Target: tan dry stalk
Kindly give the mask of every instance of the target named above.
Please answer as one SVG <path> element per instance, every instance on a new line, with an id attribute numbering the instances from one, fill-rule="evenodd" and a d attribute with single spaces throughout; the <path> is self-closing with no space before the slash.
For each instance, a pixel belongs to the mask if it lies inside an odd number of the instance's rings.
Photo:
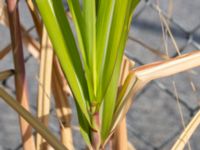
<path id="1" fill-rule="evenodd" d="M 200 51 L 196 51 L 186 54 L 182 55 L 178 57 L 169 59 L 169 60 L 157 62 L 147 65 L 145 65 L 136 69 L 132 70 L 132 75 L 133 73 L 142 81 L 150 81 L 156 79 L 165 77 L 182 72 L 196 67 L 200 66 Z"/>
<path id="2" fill-rule="evenodd" d="M 34 116 L 23 107 L 9 94 L 1 87 L 0 88 L 0 97 L 12 108 L 21 116 L 28 122 L 30 123 L 32 127 L 36 129 L 48 143 L 52 145 L 52 147 L 56 149 L 57 150 L 66 150 L 66 149 L 63 144 L 61 144 L 55 136 L 51 133 L 49 129 L 44 126 L 37 118 L 33 117 Z M 28 150 L 32 148 L 30 146 Z"/>
<path id="3" fill-rule="evenodd" d="M 1 72 L 0 73 L 0 81 L 4 80 L 13 75 L 14 75 L 15 71 L 14 73 L 14 70 L 6 70 Z"/>
<path id="4" fill-rule="evenodd" d="M 184 118 L 183 113 L 180 102 L 179 97 L 179 96 L 176 85 L 175 81 L 173 80 L 172 82 L 174 90 L 174 91 L 176 98 L 177 102 L 178 112 L 180 116 L 181 123 L 183 127 L 184 130 L 186 126 L 185 123 L 186 125 Z M 191 150 L 191 146 L 189 141 L 187 142 L 188 148 L 188 150 Z"/>
<path id="5" fill-rule="evenodd" d="M 15 71 L 15 79 L 16 95 L 17 99 L 22 106 L 29 111 L 28 93 L 27 89 L 27 85 L 25 77 L 25 69 L 23 52 L 22 45 L 22 41 L 20 28 L 19 15 L 17 2 L 19 2 L 16 0 L 6 0 L 7 4 L 9 20 L 10 31 L 12 44 L 13 55 Z M 32 129 L 28 123 L 21 117 L 19 117 L 20 131 L 21 131 L 23 146 L 24 150 L 35 150 L 35 146 L 34 139 L 32 133 Z"/>
<path id="6" fill-rule="evenodd" d="M 68 102 L 68 98 L 67 97 L 72 94 L 68 91 L 66 89 L 67 84 L 62 71 L 59 64 L 59 63 L 55 56 L 54 59 L 53 64 L 53 69 L 52 80 L 53 80 L 52 84 L 52 88 L 55 100 L 56 106 L 56 111 L 58 119 L 60 123 L 61 135 L 61 141 L 68 149 L 73 150 L 74 148 L 73 143 L 72 132 L 71 123 L 71 119 L 72 111 L 70 106 Z"/>
<path id="7" fill-rule="evenodd" d="M 9 25 L 8 20 L 8 15 L 6 6 L 4 0 L 0 0 L 0 23 L 6 26 L 8 26 Z"/>
<path id="8" fill-rule="evenodd" d="M 161 22 L 163 25 L 164 27 L 165 25 L 166 31 L 169 35 L 174 46 L 178 55 L 181 55 L 180 51 L 177 44 L 175 39 L 173 35 L 169 26 L 169 24 L 167 20 L 165 18 L 162 13 L 162 11 L 158 5 L 155 5 L 155 9 L 158 11 L 160 18 Z"/>
<path id="9" fill-rule="evenodd" d="M 34 57 L 38 59 L 40 56 L 40 52 L 39 54 L 40 50 L 40 46 L 39 42 L 34 39 L 34 38 L 30 36 L 29 32 L 30 32 L 32 28 L 31 28 L 28 30 L 26 30 L 21 24 L 21 28 L 23 35 L 22 33 L 24 45 L 26 46 L 29 51 Z"/>
<path id="10" fill-rule="evenodd" d="M 128 150 L 128 145 L 127 132 L 126 121 L 126 117 L 124 117 L 118 126 L 117 126 L 115 131 L 113 135 L 113 142 L 112 147 L 113 145 L 113 150 Z M 130 67 L 131 62 L 127 59 L 129 58 L 124 57 L 123 60 L 121 69 L 120 82 L 119 86 L 121 87 L 124 84 L 125 80 L 126 79 L 129 72 L 131 65 Z"/>
<path id="11" fill-rule="evenodd" d="M 129 74 L 125 82 L 125 84 L 129 83 L 131 87 L 127 87 L 131 89 L 130 90 L 124 97 L 122 101 L 122 103 L 119 108 L 115 111 L 114 122 L 112 126 L 112 131 L 110 135 L 114 132 L 114 130 L 119 122 L 121 121 L 129 109 L 131 105 L 133 102 L 130 97 L 134 97 L 140 89 L 144 87 L 146 84 L 152 80 L 169 76 L 175 74 L 200 66 L 200 51 L 195 51 L 197 52 L 193 52 L 183 55 L 164 61 L 157 62 L 150 64 L 142 66 L 132 70 Z"/>
<path id="12" fill-rule="evenodd" d="M 40 47 L 39 49 L 40 46 L 39 41 L 38 43 L 35 39 L 31 38 L 31 39 L 26 37 L 25 35 L 23 38 L 23 41 L 26 48 L 27 46 L 27 49 L 34 58 L 39 59 L 40 55 Z"/>
<path id="13" fill-rule="evenodd" d="M 176 142 L 173 146 L 171 150 L 183 150 L 185 146 L 188 142 L 190 138 L 197 128 L 199 126 L 200 122 L 200 111 L 198 111 L 195 116 L 194 116 L 190 122 L 184 130 L 180 136 L 176 141 Z"/>
<path id="14" fill-rule="evenodd" d="M 36 30 L 39 37 L 43 36 L 42 35 L 42 23 L 37 10 L 36 9 L 36 8 L 33 1 L 31 0 L 26 0 L 26 2 L 27 4 L 33 19 L 33 21 L 35 25 Z"/>
<path id="15" fill-rule="evenodd" d="M 62 104 L 61 109 L 65 110 L 63 111 L 62 112 L 62 116 L 66 116 L 66 117 L 65 118 L 66 125 L 61 125 L 61 136 L 62 142 L 68 147 L 72 147 L 69 149 L 73 148 L 73 141 L 71 133 L 72 133 L 70 125 L 70 120 L 72 119 L 66 118 L 67 116 L 68 118 L 68 113 L 70 118 L 71 116 L 71 110 L 70 106 L 68 107 L 70 110 L 69 112 L 67 112 L 65 111 L 66 107 L 65 107 L 67 102 L 67 97 L 65 97 L 60 100 L 62 100 Z M 24 31 L 24 36 L 23 41 L 24 39 L 24 44 L 25 44 L 29 51 L 36 59 L 40 59 L 39 57 L 40 53 L 40 49 L 38 48 L 40 44 L 28 34 L 28 32 L 21 26 L 23 33 Z M 59 79 L 59 87 L 62 91 L 64 93 L 69 93 L 71 96 L 71 92 L 70 90 L 65 82 L 63 82 L 65 79 L 65 78 L 62 74 L 61 76 L 62 72 L 61 69 L 58 69 L 54 75 L 56 74 L 60 74 L 57 76 L 60 77 L 62 76 L 62 79 Z M 54 68 L 60 67 L 59 64 L 59 62 L 54 61 L 53 64 Z M 39 22 L 39 19 L 38 21 L 34 21 L 36 29 L 37 28 L 40 28 L 36 30 L 38 31 L 41 30 L 39 25 L 36 25 L 37 22 Z M 30 8 L 31 9 L 33 9 L 33 5 L 27 1 Z M 52 83 L 53 87 L 55 87 L 54 84 L 55 83 Z M 42 36 L 38 34 L 40 33 L 37 34 L 40 36 Z M 66 84 L 64 85 L 63 85 L 64 83 Z M 58 71 L 59 70 L 61 71 Z"/>
<path id="16" fill-rule="evenodd" d="M 128 150 L 136 150 L 136 149 L 129 141 L 128 144 Z"/>
<path id="17" fill-rule="evenodd" d="M 42 37 L 41 50 L 40 67 L 39 80 L 38 97 L 37 106 L 37 116 L 46 127 L 48 127 L 49 118 L 50 106 L 51 85 L 52 64 L 53 56 L 53 50 L 45 28 L 43 28 L 43 33 Z M 36 134 L 36 149 L 39 150 L 43 150 L 47 149 L 48 145 L 41 136 L 40 134 Z"/>
<path id="18" fill-rule="evenodd" d="M 31 54 L 36 58 L 38 59 L 39 57 L 39 50 L 40 44 L 29 35 L 29 32 L 34 28 L 31 28 L 26 31 L 23 25 L 19 25 L 21 26 L 22 34 L 22 38 L 25 45 L 28 49 Z M 7 12 L 7 8 L 3 0 L 0 0 L 0 23 L 7 27 L 9 27 L 9 24 Z M 11 48 L 11 44 L 8 44 L 2 51 L 1 49 L 0 55 L 0 59 L 1 59 L 9 52 Z M 39 15 L 38 17 L 34 17 L 36 18 L 34 19 L 33 18 L 35 25 L 37 31 L 43 30 L 42 29 L 41 25 L 39 25 L 40 20 L 39 20 Z M 30 11 L 35 9 L 34 5 L 31 0 L 29 0 L 27 1 Z M 37 14 L 35 10 L 35 14 L 34 16 L 37 16 L 36 14 Z M 38 20 L 38 21 L 36 21 L 34 20 Z M 41 37 L 41 36 L 42 35 L 38 36 Z"/>
<path id="19" fill-rule="evenodd" d="M 40 49 L 39 51 L 40 44 L 28 34 L 28 31 L 24 31 L 26 30 L 22 27 L 24 26 L 21 26 L 21 30 L 23 31 L 22 40 L 23 38 L 23 43 L 30 53 L 31 53 L 34 58 L 38 59 L 40 55 L 39 53 Z M 7 45 L 7 46 L 0 51 L 0 60 L 4 58 L 10 51 L 12 49 L 12 45 L 10 44 Z"/>
<path id="20" fill-rule="evenodd" d="M 115 114 L 113 121 L 112 130 L 111 134 L 112 134 L 120 121 L 124 118 L 130 107 L 133 102 L 132 99 L 133 96 L 134 98 L 138 91 L 140 91 L 146 84 L 146 82 L 143 82 L 138 79 L 137 79 L 135 75 L 134 75 L 130 78 L 132 78 L 131 84 L 133 85 L 130 87 L 130 91 L 126 96 L 122 102 L 120 106 L 116 111 Z"/>
<path id="21" fill-rule="evenodd" d="M 8 19 L 7 7 L 6 6 L 3 0 L 0 0 L 0 23 L 6 26 L 9 26 Z M 10 43 L 9 45 L 5 47 L 5 48 L 0 51 L 0 59 L 3 59 L 4 57 L 5 56 L 9 53 L 12 47 Z"/>
<path id="22" fill-rule="evenodd" d="M 34 58 L 38 59 L 40 55 L 39 53 L 40 49 L 39 50 L 40 45 L 39 42 L 38 42 L 34 39 L 28 34 L 30 31 L 29 29 L 27 32 L 21 24 L 22 35 L 23 43 L 28 50 L 32 55 Z M 7 45 L 7 46 L 0 51 L 0 60 L 4 58 L 10 51 L 12 49 L 12 45 L 10 44 Z"/>
<path id="23" fill-rule="evenodd" d="M 0 51 L 0 60 L 4 58 L 10 51 L 12 47 L 10 43 L 9 45 L 4 48 Z"/>

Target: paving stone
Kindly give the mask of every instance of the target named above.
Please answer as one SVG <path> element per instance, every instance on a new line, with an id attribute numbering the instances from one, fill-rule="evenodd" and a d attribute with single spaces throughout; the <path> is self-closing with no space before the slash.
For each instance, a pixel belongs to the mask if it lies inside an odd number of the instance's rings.
<path id="1" fill-rule="evenodd" d="M 175 20 L 184 27 L 185 30 L 190 31 L 192 30 L 200 24 L 200 20 L 196 18 L 200 18 L 200 14 L 199 11 L 200 7 L 199 0 L 189 0 L 191 1 L 185 0 L 176 0 L 172 2 L 174 2 L 173 15 L 173 19 Z M 180 9 L 183 8 L 185 9 Z"/>
<path id="2" fill-rule="evenodd" d="M 167 140 L 166 139 L 170 137 L 177 131 L 182 127 L 180 116 L 177 108 L 177 104 L 169 95 L 162 91 L 154 85 L 152 85 L 148 87 L 148 88 L 135 102 L 129 112 L 127 116 L 128 120 L 127 121 L 128 125 L 133 128 L 133 130 L 137 131 L 141 137 L 156 147 L 157 147 Z M 183 115 L 185 121 L 188 122 L 189 118 L 188 110 L 182 107 L 182 111 Z M 136 147 L 137 149 L 137 145 L 135 145 Z"/>

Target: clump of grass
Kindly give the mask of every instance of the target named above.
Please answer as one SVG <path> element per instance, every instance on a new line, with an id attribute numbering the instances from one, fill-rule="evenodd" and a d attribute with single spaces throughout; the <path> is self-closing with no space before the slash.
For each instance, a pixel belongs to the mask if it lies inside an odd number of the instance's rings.
<path id="1" fill-rule="evenodd" d="M 60 1 L 36 1 L 43 20 L 46 27 L 55 50 L 76 101 L 78 114 L 82 134 L 89 147 L 93 147 L 94 149 L 98 149 L 104 145 L 104 143 L 108 136 L 112 127 L 112 122 L 115 108 L 115 104 L 118 90 L 118 84 L 123 53 L 134 9 L 139 1 L 135 0 L 128 0 L 124 1 L 120 0 L 103 1 L 83 1 L 82 7 L 79 1 L 75 0 L 76 1 L 69 0 L 68 3 L 72 16 L 78 39 L 77 44 L 76 42 L 64 10 L 62 2 Z"/>
<path id="2" fill-rule="evenodd" d="M 195 52 L 191 53 L 171 59 L 166 55 L 159 53 L 154 49 L 150 48 L 151 51 L 166 60 L 159 62 L 132 69 L 134 63 L 127 58 L 123 59 L 126 42 L 134 10 L 139 1 L 137 0 L 83 0 L 80 2 L 77 0 L 67 0 L 70 11 L 73 23 L 76 30 L 77 41 L 70 25 L 61 0 L 35 0 L 39 10 L 38 12 L 35 5 L 32 0 L 26 1 L 32 17 L 38 36 L 38 41 L 32 38 L 29 34 L 30 30 L 26 31 L 24 27 L 20 25 L 16 0 L 7 0 L 8 6 L 4 11 L 8 11 L 9 21 L 6 15 L 1 17 L 5 25 L 10 24 L 12 43 L 0 52 L 0 58 L 3 58 L 10 50 L 12 45 L 15 66 L 14 70 L 8 70 L 0 73 L 0 80 L 4 80 L 10 76 L 15 74 L 16 82 L 17 102 L 2 88 L 0 88 L 0 97 L 20 114 L 22 139 L 28 135 L 27 140 L 23 140 L 23 146 L 25 150 L 30 149 L 48 149 L 50 145 L 57 150 L 74 149 L 72 137 L 71 112 L 67 97 L 73 95 L 76 105 L 81 133 L 89 149 L 103 149 L 108 142 L 112 141 L 112 145 L 114 149 L 127 149 L 128 145 L 125 116 L 130 107 L 133 102 L 132 98 L 147 84 L 152 80 L 163 77 L 169 76 L 195 67 L 200 66 L 200 52 Z M 32 55 L 40 61 L 40 65 L 38 103 L 38 117 L 40 121 L 32 116 L 28 111 L 28 101 L 26 84 L 25 73 L 22 46 L 23 41 L 28 48 Z M 50 102 L 51 88 L 55 100 L 57 116 L 60 124 L 61 136 L 61 142 L 48 130 L 48 118 L 50 106 Z M 174 149 L 183 149 L 185 145 L 182 141 L 187 142 L 199 124 L 199 114 L 197 114 L 185 130 L 173 148 Z M 30 125 L 36 129 L 37 135 L 36 145 L 31 130 Z M 66 90 L 68 84 L 72 93 Z M 145 45 L 136 39 L 129 37 L 139 43 Z M 44 23 L 43 25 L 39 15 L 39 11 Z M 19 35 L 20 31 L 22 31 L 23 35 Z M 24 132 L 28 127 L 27 134 Z M 170 32 L 169 28 L 166 29 Z M 49 146 L 43 146 L 44 144 Z M 54 48 L 55 54 L 53 52 Z"/>

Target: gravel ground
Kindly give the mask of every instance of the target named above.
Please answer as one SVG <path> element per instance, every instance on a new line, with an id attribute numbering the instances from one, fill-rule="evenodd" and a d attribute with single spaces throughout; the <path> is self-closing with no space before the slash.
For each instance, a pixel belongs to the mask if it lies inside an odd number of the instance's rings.
<path id="1" fill-rule="evenodd" d="M 199 78 L 200 68 L 193 69 L 197 74 L 189 72 L 179 74 L 169 78 L 161 79 L 152 82 L 145 87 L 137 96 L 133 105 L 128 113 L 127 118 L 128 133 L 129 141 L 139 150 L 168 150 L 175 141 L 180 133 L 183 129 L 183 126 L 178 109 L 172 82 L 175 82 L 180 100 L 181 108 L 185 124 L 187 124 L 199 108 L 199 99 L 200 93 L 199 89 L 200 85 Z M 165 18 L 169 19 L 171 29 L 179 48 L 185 53 L 193 50 L 200 49 L 200 0 L 171 0 L 173 10 L 170 17 L 168 16 Z M 155 0 L 141 0 L 140 4 L 137 9 L 133 21 L 130 36 L 136 38 L 152 48 L 165 52 L 162 36 L 162 30 L 159 15 L 155 8 Z M 2 101 L 0 101 L 0 150 L 9 150 L 21 149 L 20 145 L 21 141 L 19 134 L 18 117 L 15 112 Z M 159 57 L 140 44 L 129 39 L 127 43 L 126 54 L 135 60 L 137 66 L 153 62 L 157 60 L 161 60 Z M 37 91 L 38 84 L 36 79 L 38 74 L 38 61 L 31 57 L 26 62 L 27 79 L 28 83 L 31 110 L 35 114 Z M 20 0 L 20 8 L 21 22 L 27 29 L 31 27 L 33 23 L 27 10 L 24 0 Z M 0 49 L 4 48 L 10 41 L 9 30 L 1 25 L 0 26 Z M 0 71 L 10 68 L 13 68 L 12 55 L 10 54 L 0 61 Z M 199 150 L 200 148 L 199 140 L 200 136 L 200 131 L 198 128 L 190 142 L 191 148 L 194 150 Z M 75 130 L 73 131 L 74 143 L 77 149 L 84 149 L 84 144 L 79 133 Z M 58 124 L 55 115 L 54 109 L 52 109 L 50 128 L 55 134 L 58 134 Z M 168 47 L 170 56 L 177 56 L 176 51 L 171 41 L 168 39 Z M 169 0 L 160 0 L 160 6 L 162 11 L 166 14 Z M 10 90 L 14 93 L 13 78 L 10 78 L 6 83 Z M 72 123 L 77 126 L 76 112 L 73 108 L 74 115 Z M 191 87 L 190 81 L 193 81 L 196 87 L 196 91 L 194 92 Z M 25 58 L 29 57 L 29 54 L 24 47 Z M 72 106 L 74 108 L 73 100 L 69 99 Z M 35 36 L 34 30 L 31 34 Z M 54 104 L 52 101 L 52 108 L 54 108 Z"/>

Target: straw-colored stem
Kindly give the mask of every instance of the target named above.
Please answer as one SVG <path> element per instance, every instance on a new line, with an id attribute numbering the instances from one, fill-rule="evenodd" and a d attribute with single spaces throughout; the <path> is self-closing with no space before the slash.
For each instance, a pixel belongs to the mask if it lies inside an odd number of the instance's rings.
<path id="1" fill-rule="evenodd" d="M 0 81 L 3 80 L 4 80 L 13 75 L 14 75 L 14 70 L 7 70 L 0 72 Z"/>
<path id="2" fill-rule="evenodd" d="M 13 56 L 15 71 L 15 81 L 16 93 L 17 99 L 22 106 L 26 109 L 29 110 L 28 94 L 27 89 L 26 81 L 25 76 L 25 72 L 24 59 L 22 45 L 22 41 L 20 28 L 19 15 L 17 2 L 19 1 L 15 0 L 6 0 L 7 4 L 9 20 L 10 31 L 12 44 Z M 21 134 L 22 136 L 23 146 L 24 150 L 33 150 L 35 149 L 35 145 L 34 140 L 32 133 L 32 129 L 28 123 L 21 117 L 19 117 Z"/>
<path id="3" fill-rule="evenodd" d="M 39 37 L 43 36 L 42 35 L 42 23 L 39 17 L 39 15 L 34 4 L 32 0 L 26 0 L 26 2 L 30 11 L 32 17 L 35 25 L 35 27 Z"/>
<path id="4" fill-rule="evenodd" d="M 21 25 L 21 29 L 23 38 L 23 40 L 27 41 L 29 43 L 39 51 L 40 49 L 39 45 L 40 47 L 39 43 L 40 42 L 38 42 L 32 37 L 31 36 L 29 33 L 30 33 L 31 30 L 32 32 L 32 28 L 29 28 L 27 31 L 23 25 Z"/>
<path id="5" fill-rule="evenodd" d="M 126 123 L 126 117 L 123 118 L 123 119 L 116 128 L 116 129 L 113 135 L 113 142 L 112 144 L 113 150 L 127 150 L 128 148 L 127 130 Z M 130 63 L 129 63 L 128 59 L 124 57 L 122 65 L 120 81 L 120 85 L 119 86 L 121 87 L 123 85 L 126 78 L 129 72 Z"/>
<path id="6" fill-rule="evenodd" d="M 29 32 L 31 31 L 29 30 L 24 30 L 26 29 L 22 26 L 21 25 L 21 29 L 23 32 L 23 40 L 24 44 L 27 48 L 30 53 L 31 53 L 34 58 L 39 59 L 41 58 L 39 58 L 40 56 L 40 43 L 34 39 L 34 38 L 30 36 Z"/>
<path id="7" fill-rule="evenodd" d="M 133 80 L 135 80 L 134 78 L 136 78 L 139 83 L 145 85 L 149 82 L 156 79 L 165 77 L 169 76 L 186 71 L 200 66 L 200 51 L 194 51 L 196 52 L 191 52 L 187 54 L 179 56 L 178 57 L 169 59 L 169 60 L 157 62 L 150 64 L 142 66 L 132 70 L 129 75 L 133 75 Z M 128 96 L 135 95 L 134 89 L 131 95 Z"/>
<path id="8" fill-rule="evenodd" d="M 9 45 L 4 48 L 0 51 L 0 60 L 4 58 L 10 51 L 12 46 L 11 45 L 10 43 Z"/>
<path id="9" fill-rule="evenodd" d="M 40 65 L 39 82 L 38 95 L 37 112 L 37 116 L 46 127 L 48 127 L 49 117 L 50 107 L 50 103 L 51 85 L 51 80 L 52 68 L 53 50 L 51 45 L 46 31 L 44 27 L 43 29 L 43 33 L 41 47 L 41 54 Z M 48 148 L 48 145 L 40 135 L 41 134 L 36 134 L 36 149 L 39 150 L 44 150 Z"/>
<path id="10" fill-rule="evenodd" d="M 26 28 L 22 25 L 20 25 L 22 33 L 22 38 L 25 45 L 32 55 L 36 58 L 40 57 L 39 56 L 39 52 L 38 54 L 40 44 L 29 35 L 29 32 L 32 31 L 33 27 L 27 30 L 24 29 Z M 1 22 L 4 26 L 8 27 L 9 25 L 7 10 L 7 8 L 3 1 L 4 0 L 1 0 L 0 3 L 0 24 Z M 2 51 L 1 49 L 0 55 L 0 59 L 1 59 L 9 52 L 11 48 L 11 44 L 8 44 Z M 42 32 L 42 26 L 40 19 L 39 18 L 40 17 L 35 17 L 39 19 L 35 19 L 39 21 L 34 21 L 35 25 L 37 31 Z M 29 6 L 29 9 L 35 9 L 34 4 L 33 5 L 32 0 L 28 0 L 27 2 Z M 41 32 L 40 34 L 38 33 L 40 40 L 41 38 Z M 37 16 L 36 10 L 35 12 L 35 16 Z M 40 21 L 40 25 L 38 25 L 39 23 Z"/>
<path id="11" fill-rule="evenodd" d="M 147 65 L 145 65 L 136 69 L 132 70 L 132 73 L 136 75 L 139 80 L 147 82 L 156 79 L 165 77 L 182 72 L 193 68 L 196 67 L 200 66 L 200 51 L 195 51 L 197 52 L 193 52 L 179 56 L 175 58 L 170 59 L 165 61 L 158 62 Z"/>
<path id="12" fill-rule="evenodd" d="M 193 52 L 167 60 L 154 63 L 142 66 L 132 70 L 129 74 L 122 88 L 123 90 L 127 91 L 125 94 L 121 93 L 123 94 L 122 99 L 119 100 L 120 102 L 117 107 L 115 111 L 114 119 L 112 127 L 112 131 L 109 136 L 111 136 L 119 122 L 121 121 L 129 109 L 133 101 L 129 99 L 133 97 L 137 94 L 137 92 L 140 90 L 149 82 L 152 80 L 169 76 L 194 68 L 200 66 L 200 51 L 195 51 L 197 52 Z"/>
<path id="13" fill-rule="evenodd" d="M 72 111 L 68 102 L 68 100 L 67 96 L 71 94 L 67 91 L 65 89 L 67 85 L 60 67 L 59 63 L 56 58 L 57 57 L 54 57 L 53 66 L 53 71 L 52 78 L 53 82 L 52 83 L 52 87 L 56 105 L 56 110 L 57 116 L 60 122 L 61 136 L 61 141 L 68 149 L 72 150 L 74 149 L 73 142 L 72 134 L 71 121 L 71 117 Z"/>
<path id="14" fill-rule="evenodd" d="M 49 129 L 42 124 L 38 119 L 32 116 L 30 112 L 29 112 L 25 109 L 11 96 L 2 88 L 0 86 L 0 97 L 21 116 L 25 120 L 34 128 L 35 128 L 37 132 L 41 134 L 44 139 L 54 148 L 57 150 L 66 150 L 66 149 L 63 144 L 61 144 L 55 136 L 51 133 Z M 29 150 L 33 147 L 29 147 L 29 149 L 27 150 Z"/>
<path id="15" fill-rule="evenodd" d="M 127 134 L 126 121 L 126 117 L 124 117 L 117 127 L 116 128 L 116 129 L 113 136 L 114 136 L 113 138 L 113 142 L 112 147 L 113 145 L 113 150 L 128 150 L 128 143 Z"/>
<path id="16" fill-rule="evenodd" d="M 200 123 L 200 112 L 199 110 L 189 123 L 180 136 L 176 141 L 176 142 L 173 146 L 171 150 L 183 150 L 185 146 L 188 142 L 190 138 L 193 134 L 199 125 Z"/>
<path id="17" fill-rule="evenodd" d="M 22 37 L 23 43 L 27 48 L 30 53 L 36 58 L 38 59 L 40 54 L 39 53 L 39 43 L 31 37 L 28 33 L 31 31 L 27 30 L 29 31 L 26 31 L 23 26 L 21 26 L 22 33 Z M 7 46 L 0 51 L 0 60 L 4 58 L 11 50 L 12 49 L 12 45 L 10 44 L 7 45 Z"/>
<path id="18" fill-rule="evenodd" d="M 32 55 L 36 58 L 40 57 L 39 56 L 38 49 L 39 51 L 39 46 L 38 42 L 31 37 L 28 33 L 30 32 L 32 28 L 27 30 L 26 32 L 25 27 L 24 29 L 23 25 L 19 25 L 21 26 L 22 34 L 22 38 L 25 45 Z M 9 26 L 8 19 L 7 11 L 7 7 L 5 6 L 3 1 L 0 1 L 0 24 L 1 22 L 4 26 L 8 27 Z M 2 51 L 1 49 L 0 55 L 0 59 L 1 59 L 9 52 L 11 48 L 11 44 L 8 44 Z M 40 30 L 42 29 L 37 29 Z"/>
<path id="19" fill-rule="evenodd" d="M 9 22 L 8 24 L 8 17 L 7 8 L 4 1 L 2 0 L 0 0 L 0 23 L 6 26 L 8 26 Z"/>
<path id="20" fill-rule="evenodd" d="M 101 145 L 100 146 L 101 142 L 100 134 L 99 130 L 100 124 L 99 112 L 95 112 L 92 116 L 92 121 L 93 125 L 95 128 L 96 129 L 91 129 L 91 134 L 92 148 L 95 150 L 99 150 Z"/>
<path id="21" fill-rule="evenodd" d="M 33 28 L 31 27 L 30 29 L 26 30 L 25 29 L 23 25 L 20 25 L 20 26 L 22 33 L 22 37 L 24 44 L 30 52 L 35 58 L 39 58 L 39 46 L 40 44 L 29 35 L 29 32 L 32 31 Z M 1 0 L 0 3 L 0 24 L 1 22 L 4 26 L 8 27 L 9 25 L 8 17 L 7 12 L 7 7 L 5 6 L 3 1 Z M 11 44 L 8 44 L 5 48 L 1 50 L 0 55 L 0 59 L 1 59 L 9 52 L 11 48 Z M 30 1 L 26 3 L 31 3 L 28 5 L 31 5 L 32 1 L 31 0 L 27 0 Z M 38 27 L 39 29 L 39 26 L 35 25 L 37 29 Z M 34 6 L 29 6 L 32 8 L 33 7 L 35 6 L 32 4 Z M 40 29 L 37 30 L 42 30 L 41 26 Z M 41 34 L 40 37 L 41 39 Z M 38 20 L 37 22 L 39 22 Z M 38 19 L 39 21 L 39 18 Z"/>

